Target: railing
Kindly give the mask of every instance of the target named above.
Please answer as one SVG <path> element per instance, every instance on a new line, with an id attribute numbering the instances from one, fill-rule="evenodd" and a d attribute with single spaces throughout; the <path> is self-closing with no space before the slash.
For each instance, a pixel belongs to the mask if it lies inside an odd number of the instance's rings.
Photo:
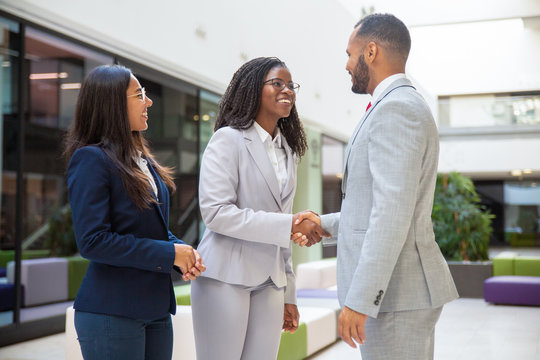
<path id="1" fill-rule="evenodd" d="M 540 125 L 540 95 L 508 96 L 482 95 L 472 95 L 470 96 L 453 96 L 440 98 L 438 102 L 438 119 L 439 127 L 444 128 L 475 127 L 502 126 Z"/>

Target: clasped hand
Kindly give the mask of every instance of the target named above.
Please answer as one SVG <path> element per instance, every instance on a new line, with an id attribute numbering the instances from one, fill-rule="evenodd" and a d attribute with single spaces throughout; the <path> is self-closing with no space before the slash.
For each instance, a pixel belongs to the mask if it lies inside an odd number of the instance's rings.
<path id="1" fill-rule="evenodd" d="M 309 247 L 321 241 L 322 236 L 328 237 L 332 236 L 321 227 L 321 221 L 319 215 L 309 210 L 307 210 L 293 215 L 293 223 L 292 227 L 291 238 L 297 245 Z"/>
<path id="2" fill-rule="evenodd" d="M 199 275 L 207 269 L 198 251 L 192 247 L 188 245 L 182 244 L 174 244 L 175 248 L 175 258 L 174 265 L 178 266 L 181 270 L 183 275 L 182 277 L 184 281 L 191 280 L 195 280 Z"/>

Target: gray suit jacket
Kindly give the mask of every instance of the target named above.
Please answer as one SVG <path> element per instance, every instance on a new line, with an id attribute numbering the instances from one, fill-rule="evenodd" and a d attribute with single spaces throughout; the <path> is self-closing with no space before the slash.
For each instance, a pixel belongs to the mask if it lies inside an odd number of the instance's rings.
<path id="1" fill-rule="evenodd" d="M 280 194 L 278 181 L 263 144 L 254 126 L 243 131 L 227 127 L 219 129 L 212 137 L 203 155 L 200 174 L 199 195 L 200 210 L 206 229 L 198 249 L 207 267 L 206 272 L 201 275 L 231 284 L 250 286 L 260 285 L 270 277 L 279 288 L 285 286 L 285 303 L 296 303 L 295 279 L 292 267 L 290 234 L 292 223 L 292 206 L 296 185 L 297 160 L 282 134 L 282 143 L 287 155 L 287 165 L 288 181 Z"/>
<path id="2" fill-rule="evenodd" d="M 377 317 L 378 313 L 439 307 L 457 297 L 457 292 L 446 262 L 434 238 L 431 216 L 437 171 L 439 144 L 437 128 L 427 104 L 407 79 L 395 80 L 366 113 L 357 126 L 346 149 L 342 191 L 344 196 L 340 213 L 322 216 L 322 226 L 333 235 L 329 242 L 338 241 L 338 295 L 341 305 L 372 317 Z"/>

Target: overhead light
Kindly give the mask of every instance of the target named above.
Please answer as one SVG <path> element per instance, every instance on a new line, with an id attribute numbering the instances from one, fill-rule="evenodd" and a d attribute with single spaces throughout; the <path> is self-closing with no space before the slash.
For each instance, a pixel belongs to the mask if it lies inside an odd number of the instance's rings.
<path id="1" fill-rule="evenodd" d="M 195 121 L 199 121 L 199 114 L 198 116 L 197 114 L 193 116 L 193 120 Z"/>
<path id="2" fill-rule="evenodd" d="M 61 84 L 60 88 L 63 90 L 67 90 L 80 89 L 81 87 L 81 83 L 63 83 L 65 84 Z"/>
<path id="3" fill-rule="evenodd" d="M 208 114 L 204 114 L 202 117 L 203 122 L 204 121 L 208 121 L 210 120 L 210 116 Z"/>
<path id="4" fill-rule="evenodd" d="M 523 169 L 523 174 L 532 174 L 532 170 L 530 169 Z"/>
<path id="5" fill-rule="evenodd" d="M 42 80 L 55 79 L 59 79 L 57 78 L 63 79 L 68 77 L 68 73 L 66 72 L 63 72 L 59 73 L 38 73 L 30 74 L 29 78 L 31 79 L 29 80 Z"/>
<path id="6" fill-rule="evenodd" d="M 341 173 L 336 173 L 336 176 L 338 179 L 342 179 L 343 178 L 343 174 Z"/>
<path id="7" fill-rule="evenodd" d="M 513 169 L 515 170 L 511 170 L 510 173 L 513 176 L 522 176 L 522 171 L 519 169 Z"/>

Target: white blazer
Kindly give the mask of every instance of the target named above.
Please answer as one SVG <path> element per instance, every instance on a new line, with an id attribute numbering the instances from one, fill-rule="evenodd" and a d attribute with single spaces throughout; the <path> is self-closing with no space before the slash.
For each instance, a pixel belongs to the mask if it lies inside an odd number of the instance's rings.
<path id="1" fill-rule="evenodd" d="M 241 130 L 225 127 L 218 130 L 212 137 L 202 157 L 199 188 L 199 203 L 202 216 L 206 229 L 198 249 L 208 268 L 202 276 L 233 284 L 256 286 L 271 278 L 277 287 L 285 287 L 285 303 L 296 303 L 295 279 L 292 267 L 290 233 L 291 235 L 292 217 L 291 212 L 296 186 L 297 159 L 282 134 L 282 143 L 287 155 L 287 166 L 288 180 L 280 194 L 278 181 L 263 144 L 255 128 L 252 126 L 245 130 Z"/>

